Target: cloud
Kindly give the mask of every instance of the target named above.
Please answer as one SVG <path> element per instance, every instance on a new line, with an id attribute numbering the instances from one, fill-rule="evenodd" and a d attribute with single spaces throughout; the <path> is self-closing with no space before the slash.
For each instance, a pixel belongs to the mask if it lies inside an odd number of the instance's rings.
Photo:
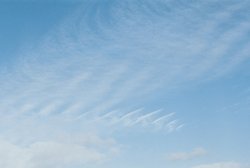
<path id="1" fill-rule="evenodd" d="M 110 126 L 119 126 L 119 125 L 125 128 L 141 127 L 150 129 L 155 130 L 160 130 L 170 132 L 175 131 L 179 129 L 183 126 L 182 122 L 174 118 L 175 113 L 172 113 L 166 114 L 166 112 L 163 113 L 164 110 L 161 109 L 150 112 L 145 112 L 145 110 L 141 108 L 137 109 L 130 112 L 126 112 L 120 113 L 116 111 L 112 111 L 108 113 L 105 113 L 98 118 L 94 118 L 94 121 L 108 124 Z"/>
<path id="2" fill-rule="evenodd" d="M 203 156 L 207 154 L 207 151 L 205 149 L 201 148 L 196 148 L 194 149 L 190 152 L 183 152 L 173 153 L 168 156 L 168 160 L 174 161 L 187 160 L 193 159 L 198 157 Z"/>
<path id="3" fill-rule="evenodd" d="M 92 163 L 97 162 L 103 160 L 105 156 L 100 152 L 95 150 L 96 149 L 86 148 L 88 147 L 72 144 L 66 144 L 54 142 L 37 142 L 34 144 L 32 144 L 28 150 L 31 156 L 31 162 L 37 165 L 33 167 L 66 167 L 76 165 L 83 165 L 87 163 L 92 162 Z"/>
<path id="4" fill-rule="evenodd" d="M 243 164 L 236 162 L 219 162 L 217 163 L 207 164 L 195 166 L 192 168 L 249 168 L 250 166 L 245 164 Z"/>
<path id="5" fill-rule="evenodd" d="M 78 166 L 83 166 L 87 164 L 97 164 L 108 160 L 111 155 L 115 155 L 118 151 L 116 147 L 112 145 L 108 145 L 102 140 L 103 145 L 97 144 L 93 141 L 89 142 L 96 145 L 95 147 L 91 147 L 86 141 L 84 144 L 55 141 L 37 141 L 33 143 L 26 145 L 15 144 L 5 140 L 0 140 L 0 155 L 1 157 L 0 162 L 0 166 L 6 168 L 10 168 L 14 167 L 19 168 L 49 168 L 53 167 L 57 168 L 69 168 L 73 166 L 77 167 Z"/>
<path id="6" fill-rule="evenodd" d="M 81 119 L 76 122 L 84 122 L 95 121 L 110 112 L 120 110 L 130 113 L 130 109 L 147 106 L 145 102 L 156 97 L 159 93 L 163 92 L 167 94 L 170 90 L 182 87 L 191 82 L 197 83 L 226 73 L 248 58 L 249 48 L 245 38 L 250 26 L 245 20 L 236 20 L 234 14 L 246 6 L 244 2 L 237 3 L 236 8 L 234 3 L 228 3 L 224 5 L 219 5 L 215 2 L 193 2 L 187 5 L 187 10 L 182 10 L 182 5 L 160 0 L 152 1 L 146 0 L 142 6 L 132 1 L 120 1 L 116 0 L 111 3 L 100 1 L 86 1 L 83 6 L 55 30 L 48 34 L 38 46 L 23 52 L 8 71 L 1 70 L 1 81 L 6 81 L 1 86 L 0 96 L 4 100 L 0 104 L 2 111 L 1 115 L 22 116 L 36 115 L 45 117 L 58 116 L 70 120 Z M 167 110 L 159 112 L 157 117 L 155 113 L 149 114 L 142 112 L 136 117 L 130 115 L 122 119 L 122 126 L 154 125 L 159 128 L 165 128 L 166 124 L 172 130 L 181 125 L 175 119 L 166 122 L 168 113 Z M 116 120 L 121 114 L 117 113 L 110 117 L 104 119 Z M 224 26 L 228 21 L 233 18 L 232 24 Z M 204 9 L 202 15 L 198 11 L 193 9 Z M 240 40 L 244 44 L 240 46 L 236 45 Z M 95 118 L 89 120 L 89 114 Z M 209 6 L 220 6 L 213 9 Z M 131 117 L 137 118 L 132 122 Z"/>

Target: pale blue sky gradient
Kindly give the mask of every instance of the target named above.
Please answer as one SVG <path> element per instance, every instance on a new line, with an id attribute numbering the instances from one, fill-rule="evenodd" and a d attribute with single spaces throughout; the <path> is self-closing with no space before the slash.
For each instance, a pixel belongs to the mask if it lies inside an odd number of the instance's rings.
<path id="1" fill-rule="evenodd" d="M 203 1 L 193 0 L 188 2 L 184 0 L 71 0 L 48 0 L 44 1 L 34 0 L 13 1 L 3 0 L 0 4 L 0 112 L 0 167 L 9 168 L 129 168 L 250 168 L 250 112 L 250 53 L 250 1 L 222 0 Z"/>

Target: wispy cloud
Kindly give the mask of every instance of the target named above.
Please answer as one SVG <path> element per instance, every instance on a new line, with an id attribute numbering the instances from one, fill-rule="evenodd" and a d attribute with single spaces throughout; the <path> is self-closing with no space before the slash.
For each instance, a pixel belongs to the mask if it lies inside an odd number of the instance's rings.
<path id="1" fill-rule="evenodd" d="M 41 46 L 33 51 L 27 51 L 22 58 L 14 71 L 7 76 L 2 77 L 9 85 L 3 85 L 3 90 L 8 90 L 10 86 L 14 89 L 7 94 L 2 94 L 9 102 L 1 104 L 8 114 L 21 109 L 19 113 L 37 113 L 43 115 L 48 115 L 57 113 L 64 114 L 81 115 L 86 112 L 101 113 L 106 113 L 129 103 L 136 104 L 136 99 L 147 99 L 143 96 L 159 88 L 170 89 L 183 82 L 201 78 L 207 79 L 207 74 L 211 77 L 218 74 L 225 73 L 225 69 L 229 70 L 236 64 L 248 57 L 247 51 L 248 45 L 247 41 L 244 37 L 250 27 L 247 21 L 234 19 L 234 12 L 244 10 L 244 2 L 238 3 L 236 8 L 233 2 L 221 7 L 221 9 L 205 8 L 210 3 L 195 3 L 189 5 L 195 8 L 202 8 L 213 11 L 213 14 L 204 13 L 204 17 L 197 15 L 195 10 L 179 11 L 179 6 L 174 6 L 170 3 L 164 2 L 164 6 L 174 9 L 169 13 L 164 10 L 156 10 L 157 8 L 161 9 L 158 2 L 145 1 L 144 6 L 139 6 L 135 3 L 128 1 L 104 4 L 100 2 L 94 3 L 89 2 L 85 4 L 88 8 L 83 7 L 61 27 L 59 33 L 51 33 Z M 222 26 L 221 23 L 231 19 L 235 22 L 231 25 Z M 185 18 L 189 19 L 185 29 L 181 27 Z M 234 43 L 244 43 L 240 47 Z M 218 34 L 217 30 L 224 31 Z M 33 107 L 29 106 L 30 101 Z"/>
<path id="2" fill-rule="evenodd" d="M 91 120 L 91 117 L 93 121 L 101 123 L 107 124 L 110 126 L 119 126 L 119 125 L 125 128 L 131 128 L 136 127 L 147 128 L 153 130 L 160 130 L 164 131 L 169 132 L 175 131 L 179 129 L 183 126 L 182 122 L 174 118 L 174 113 L 165 114 L 164 110 L 161 109 L 150 112 L 144 112 L 147 111 L 141 108 L 130 112 L 125 112 L 113 111 L 106 113 L 103 114 L 99 117 L 95 117 L 89 116 L 89 120 Z M 84 117 L 88 117 L 85 114 Z M 89 115 L 93 113 L 88 113 Z"/>
<path id="3" fill-rule="evenodd" d="M 249 25 L 245 20 L 236 20 L 234 14 L 239 10 L 245 10 L 243 2 L 234 7 L 234 3 L 229 3 L 217 9 L 208 6 L 216 2 L 206 3 L 197 3 L 189 4 L 191 8 L 180 12 L 178 4 L 174 5 L 169 2 L 158 2 L 145 1 L 142 7 L 136 3 L 128 1 L 104 4 L 99 2 L 88 2 L 71 18 L 60 27 L 58 32 L 49 34 L 40 48 L 25 52 L 13 72 L 1 77 L 9 84 L 1 86 L 4 91 L 15 87 L 10 92 L 1 94 L 7 99 L 1 106 L 8 113 L 35 113 L 46 116 L 58 114 L 76 117 L 81 116 L 86 113 L 104 114 L 131 104 L 131 109 L 142 105 L 143 100 L 147 100 L 146 95 L 156 96 L 158 92 L 152 92 L 162 89 L 166 91 L 186 82 L 200 79 L 205 80 L 217 75 L 225 73 L 248 57 L 248 44 L 245 38 Z M 214 11 L 211 15 L 205 12 L 203 16 L 197 14 L 192 8 L 204 8 L 204 11 L 209 10 Z M 152 118 L 154 114 L 147 116 L 140 116 L 135 123 L 140 123 L 144 120 Z M 156 119 L 153 123 L 158 124 L 164 119 L 166 114 L 161 114 L 163 118 Z M 221 25 L 222 22 L 226 22 L 233 18 L 232 25 Z M 188 20 L 185 30 L 182 26 L 184 20 Z M 171 12 L 162 9 L 162 3 L 164 8 L 173 8 Z M 241 46 L 235 45 L 242 42 Z M 142 99 L 139 104 L 137 99 Z"/>
<path id="4" fill-rule="evenodd" d="M 217 162 L 219 163 L 215 163 L 200 165 L 192 167 L 194 168 L 249 168 L 250 166 L 248 165 L 236 162 Z"/>
<path id="5" fill-rule="evenodd" d="M 179 152 L 170 154 L 167 158 L 168 158 L 168 160 L 174 161 L 187 160 L 192 159 L 203 156 L 207 154 L 207 151 L 205 149 L 201 148 L 194 148 L 192 151 L 188 152 Z"/>

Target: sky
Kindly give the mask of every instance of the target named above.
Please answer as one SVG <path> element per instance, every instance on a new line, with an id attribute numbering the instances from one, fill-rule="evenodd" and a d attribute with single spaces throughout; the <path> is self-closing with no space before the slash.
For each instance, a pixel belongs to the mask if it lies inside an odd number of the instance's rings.
<path id="1" fill-rule="evenodd" d="M 206 1 L 196 0 L 44 0 L 0 0 L 0 147 L 0 168 L 158 168 L 250 168 L 250 68 L 250 0 L 212 0 Z"/>

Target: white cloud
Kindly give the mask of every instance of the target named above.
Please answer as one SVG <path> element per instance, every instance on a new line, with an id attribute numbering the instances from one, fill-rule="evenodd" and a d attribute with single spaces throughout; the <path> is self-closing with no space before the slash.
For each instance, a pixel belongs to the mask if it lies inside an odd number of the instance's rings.
<path id="1" fill-rule="evenodd" d="M 87 163 L 93 163 L 101 161 L 105 158 L 105 155 L 103 154 L 99 151 L 95 149 L 87 148 L 89 147 L 73 144 L 66 144 L 55 142 L 37 142 L 33 144 L 32 144 L 28 150 L 28 152 L 31 156 L 31 163 L 36 165 L 34 167 L 66 167 L 77 165 L 83 165 Z"/>
<path id="2" fill-rule="evenodd" d="M 194 149 L 190 152 L 181 152 L 173 153 L 168 156 L 168 160 L 175 161 L 186 160 L 193 159 L 198 157 L 203 156 L 207 154 L 207 151 L 205 149 L 201 148 L 196 148 Z"/>
<path id="3" fill-rule="evenodd" d="M 0 140 L 0 167 L 7 168 L 52 168 L 50 167 L 59 168 L 68 168 L 76 166 L 82 166 L 90 164 L 95 164 L 103 162 L 108 160 L 111 155 L 115 155 L 117 152 L 117 148 L 111 145 L 107 145 L 104 141 L 101 145 L 99 139 L 97 144 L 97 142 L 92 141 L 92 138 L 91 142 L 100 147 L 94 147 L 89 145 L 87 141 L 84 144 L 53 141 L 39 141 L 26 145 L 17 145 L 5 140 Z"/>
<path id="4" fill-rule="evenodd" d="M 250 168 L 250 166 L 245 164 L 243 164 L 236 162 L 219 162 L 217 163 L 207 164 L 195 166 L 192 168 Z"/>
<path id="5" fill-rule="evenodd" d="M 12 167 L 21 168 L 25 168 L 26 166 L 29 168 L 29 164 L 27 164 L 30 157 L 27 152 L 27 151 L 13 144 L 6 141 L 1 140 L 0 143 L 0 167 L 7 168 L 14 168 Z"/>

